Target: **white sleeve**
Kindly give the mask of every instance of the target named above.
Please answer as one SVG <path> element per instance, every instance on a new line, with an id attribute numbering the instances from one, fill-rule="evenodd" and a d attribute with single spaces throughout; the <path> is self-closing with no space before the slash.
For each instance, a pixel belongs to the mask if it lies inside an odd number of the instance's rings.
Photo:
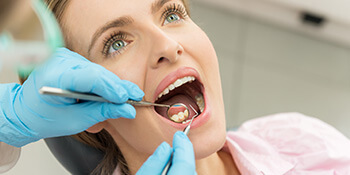
<path id="1" fill-rule="evenodd" d="M 21 148 L 14 147 L 2 142 L 0 142 L 0 174 L 5 172 L 12 168 L 15 165 L 19 158 L 20 154 Z"/>

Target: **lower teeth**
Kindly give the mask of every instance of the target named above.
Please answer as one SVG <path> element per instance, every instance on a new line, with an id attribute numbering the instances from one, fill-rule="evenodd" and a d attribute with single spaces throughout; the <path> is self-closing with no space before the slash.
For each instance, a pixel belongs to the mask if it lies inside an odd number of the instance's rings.
<path id="1" fill-rule="evenodd" d="M 181 112 L 180 112 L 177 114 L 172 115 L 170 118 L 171 120 L 177 123 L 181 123 L 182 122 L 186 119 L 188 118 L 189 113 L 187 109 L 185 111 Z"/>
<path id="2" fill-rule="evenodd" d="M 180 113 L 170 116 L 172 117 L 169 117 L 173 122 L 185 124 L 190 122 L 191 120 L 192 119 L 188 119 L 188 111 L 184 112 L 185 113 L 181 112 Z M 201 114 L 203 112 L 205 107 L 204 98 L 202 94 L 199 94 L 195 96 L 196 103 L 199 108 Z M 186 119 L 188 120 L 185 120 Z"/>

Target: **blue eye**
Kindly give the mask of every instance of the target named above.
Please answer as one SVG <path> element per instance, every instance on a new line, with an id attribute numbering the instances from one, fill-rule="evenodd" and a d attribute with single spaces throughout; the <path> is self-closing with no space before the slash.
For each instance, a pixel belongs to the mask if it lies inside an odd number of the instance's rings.
<path id="1" fill-rule="evenodd" d="M 177 14 L 171 14 L 167 16 L 164 22 L 164 24 L 172 23 L 177 21 L 181 19 Z"/>
<path id="2" fill-rule="evenodd" d="M 114 42 L 113 42 L 109 50 L 109 53 L 116 52 L 114 51 L 119 51 L 124 48 L 127 44 L 127 43 L 122 40 L 118 40 Z"/>

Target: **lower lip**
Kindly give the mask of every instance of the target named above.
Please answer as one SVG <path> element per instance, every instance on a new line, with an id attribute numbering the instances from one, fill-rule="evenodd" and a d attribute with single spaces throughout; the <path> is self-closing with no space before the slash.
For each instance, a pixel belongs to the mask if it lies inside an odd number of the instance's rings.
<path id="1" fill-rule="evenodd" d="M 199 127 L 208 121 L 211 115 L 211 109 L 209 103 L 209 102 L 205 93 L 205 90 L 203 90 L 203 94 L 205 102 L 205 108 L 203 112 L 198 116 L 194 119 L 191 125 L 191 129 L 195 129 L 195 128 Z M 153 107 L 153 111 L 161 118 L 161 120 L 175 128 L 180 130 L 184 130 L 184 128 L 190 123 L 181 124 L 183 123 L 176 123 L 169 120 L 160 115 L 156 112 L 154 108 Z"/>

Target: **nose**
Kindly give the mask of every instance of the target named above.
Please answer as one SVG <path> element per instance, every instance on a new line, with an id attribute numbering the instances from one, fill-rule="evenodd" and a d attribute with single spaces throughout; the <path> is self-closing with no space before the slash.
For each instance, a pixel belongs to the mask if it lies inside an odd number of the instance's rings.
<path id="1" fill-rule="evenodd" d="M 184 51 L 184 50 L 181 44 L 167 33 L 159 29 L 156 31 L 153 30 L 151 38 L 152 38 L 152 42 L 151 61 L 151 66 L 152 68 L 156 68 L 160 66 L 162 64 L 169 63 L 173 63 L 177 62 L 179 58 L 180 58 Z"/>

